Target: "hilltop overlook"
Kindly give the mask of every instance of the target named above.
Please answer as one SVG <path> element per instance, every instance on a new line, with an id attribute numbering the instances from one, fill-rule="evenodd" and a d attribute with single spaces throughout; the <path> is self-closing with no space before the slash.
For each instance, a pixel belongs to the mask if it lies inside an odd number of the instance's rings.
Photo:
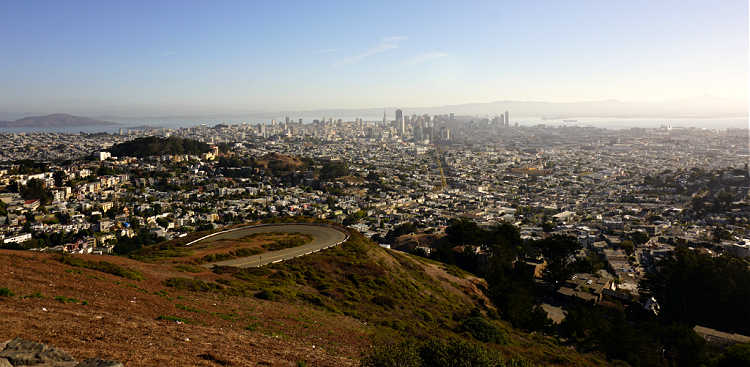
<path id="1" fill-rule="evenodd" d="M 494 318 L 497 313 L 483 294 L 484 281 L 454 267 L 379 247 L 352 230 L 350 239 L 341 246 L 285 262 L 261 268 L 214 267 L 213 271 L 197 265 L 191 249 L 183 247 L 184 241 L 173 241 L 140 250 L 132 256 L 143 261 L 121 257 L 69 256 L 0 250 L 0 270 L 9 275 L 3 282 L 5 296 L 0 298 L 0 319 L 4 320 L 0 339 L 22 337 L 56 345 L 68 351 L 78 359 L 98 355 L 123 362 L 127 366 L 150 366 L 170 363 L 201 366 L 230 365 L 273 365 L 356 366 L 372 345 L 417 337 L 422 339 L 455 340 L 532 365 L 605 365 L 598 358 L 583 355 L 558 345 L 553 339 L 523 333 Z M 466 318 L 478 321 L 489 334 L 477 334 L 465 323 Z"/>

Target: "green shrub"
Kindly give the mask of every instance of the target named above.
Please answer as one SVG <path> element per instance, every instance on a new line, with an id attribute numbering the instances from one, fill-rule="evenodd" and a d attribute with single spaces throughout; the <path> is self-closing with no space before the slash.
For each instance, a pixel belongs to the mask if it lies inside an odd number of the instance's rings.
<path id="1" fill-rule="evenodd" d="M 471 334 L 476 339 L 483 342 L 499 343 L 499 344 L 507 342 L 506 337 L 502 330 L 489 321 L 480 316 L 472 316 L 463 321 L 461 325 L 461 331 L 465 331 Z"/>
<path id="2" fill-rule="evenodd" d="M 718 360 L 717 366 L 719 367 L 750 366 L 750 344 L 737 344 L 727 348 Z"/>
<path id="3" fill-rule="evenodd" d="M 200 273 L 206 271 L 207 269 L 203 267 L 186 264 L 178 264 L 176 265 L 175 266 L 175 270 L 176 269 L 183 272 L 196 273 Z"/>
<path id="4" fill-rule="evenodd" d="M 195 313 L 205 313 L 206 311 L 194 308 L 190 306 L 179 304 L 175 304 L 175 307 L 182 310 Z"/>
<path id="5" fill-rule="evenodd" d="M 85 268 L 98 271 L 133 280 L 142 280 L 143 276 L 140 272 L 104 261 L 91 261 L 76 257 L 65 255 L 58 258 L 61 263 L 72 266 L 77 267 Z"/>
<path id="6" fill-rule="evenodd" d="M 255 297 L 260 299 L 267 300 L 272 300 L 270 301 L 278 300 L 278 292 L 275 292 L 265 289 L 255 294 Z"/>
<path id="7" fill-rule="evenodd" d="M 53 298 L 62 303 L 80 303 L 84 305 L 86 305 L 89 303 L 86 301 L 80 301 L 74 298 L 70 298 L 63 296 L 57 296 Z"/>
<path id="8" fill-rule="evenodd" d="M 412 343 L 404 342 L 397 344 L 387 344 L 377 345 L 371 349 L 367 355 L 361 360 L 361 367 L 420 367 L 424 365 L 419 355 L 417 346 Z"/>
<path id="9" fill-rule="evenodd" d="M 0 297 L 10 297 L 14 296 L 14 293 L 10 290 L 7 288 L 0 288 Z"/>
<path id="10" fill-rule="evenodd" d="M 384 307 L 393 309 L 396 303 L 394 299 L 388 296 L 384 295 L 379 295 L 374 297 L 373 297 L 371 301 L 375 304 Z"/>
<path id="11" fill-rule="evenodd" d="M 206 292 L 221 290 L 222 288 L 221 286 L 215 283 L 205 282 L 201 280 L 196 279 L 184 278 L 170 278 L 165 280 L 164 284 L 168 287 L 184 290 Z"/>
<path id="12" fill-rule="evenodd" d="M 499 352 L 485 348 L 478 344 L 468 342 L 458 339 L 441 340 L 433 339 L 422 343 L 407 342 L 382 344 L 375 345 L 361 361 L 361 367 L 461 367 L 465 366 L 478 367 L 533 367 L 533 364 L 526 360 L 515 359 L 504 360 Z"/>

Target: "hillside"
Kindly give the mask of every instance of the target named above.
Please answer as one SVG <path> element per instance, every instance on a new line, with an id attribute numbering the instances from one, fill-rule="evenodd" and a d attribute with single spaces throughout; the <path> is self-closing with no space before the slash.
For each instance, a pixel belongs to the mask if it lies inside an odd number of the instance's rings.
<path id="1" fill-rule="evenodd" d="M 139 138 L 113 145 L 109 150 L 113 155 L 118 156 L 145 157 L 172 154 L 187 154 L 196 155 L 209 152 L 210 148 L 208 144 L 196 140 L 173 137 L 164 138 L 152 136 L 150 137 Z"/>
<path id="2" fill-rule="evenodd" d="M 118 125 L 117 123 L 106 121 L 97 120 L 85 117 L 77 116 L 66 114 L 49 114 L 51 115 L 39 116 L 32 116 L 19 119 L 12 121 L 0 121 L 0 128 L 47 128 L 70 127 L 97 126 L 107 126 Z"/>
<path id="3" fill-rule="evenodd" d="M 96 356 L 122 361 L 128 366 L 189 365 L 356 366 L 371 344 L 411 338 L 454 337 L 498 351 L 508 358 L 519 358 L 543 365 L 577 366 L 604 365 L 600 360 L 580 354 L 559 345 L 551 338 L 519 332 L 491 317 L 495 313 L 482 293 L 484 282 L 452 267 L 381 248 L 353 231 L 349 240 L 341 246 L 290 261 L 258 269 L 219 268 L 212 271 L 189 265 L 189 250 L 159 252 L 147 262 L 120 257 L 80 256 L 63 258 L 58 255 L 0 250 L 0 272 L 6 276 L 0 281 L 0 341 L 18 337 L 52 344 L 70 352 L 76 358 Z M 474 319 L 482 319 L 498 335 L 483 343 L 466 326 L 466 320 L 475 308 Z"/>

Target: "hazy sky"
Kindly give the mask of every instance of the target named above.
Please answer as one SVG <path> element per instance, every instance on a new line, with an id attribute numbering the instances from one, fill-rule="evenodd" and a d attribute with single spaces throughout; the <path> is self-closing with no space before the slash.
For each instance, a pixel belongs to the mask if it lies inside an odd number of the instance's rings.
<path id="1" fill-rule="evenodd" d="M 511 99 L 560 102 L 611 99 L 630 101 L 660 101 L 706 95 L 748 101 L 748 0 L 634 0 L 404 1 L 373 1 L 363 5 L 356 1 L 39 1 L 0 1 L 0 111 L 103 113 L 113 111 L 180 113 L 393 106 L 425 106 Z"/>

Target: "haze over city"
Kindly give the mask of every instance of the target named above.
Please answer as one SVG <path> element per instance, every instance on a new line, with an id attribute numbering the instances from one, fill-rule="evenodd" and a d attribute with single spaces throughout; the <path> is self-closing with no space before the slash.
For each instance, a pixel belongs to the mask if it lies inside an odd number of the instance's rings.
<path id="1" fill-rule="evenodd" d="M 325 109 L 332 116 L 358 116 L 361 112 L 348 110 L 409 108 L 416 113 L 439 113 L 433 107 L 502 101 L 565 103 L 580 102 L 576 108 L 550 108 L 546 111 L 519 111 L 519 116 L 539 117 L 545 114 L 672 117 L 688 116 L 711 117 L 746 116 L 748 96 L 747 1 L 722 1 L 720 6 L 703 1 L 558 2 L 541 0 L 525 2 L 392 1 L 364 4 L 356 2 L 286 2 L 278 4 L 236 1 L 213 3 L 193 1 L 64 2 L 46 1 L 5 2 L 0 13 L 0 43 L 3 49 L 0 68 L 0 120 L 58 112 L 97 117 L 113 117 L 134 121 L 157 117 L 210 118 L 275 116 L 286 110 L 310 117 Z M 496 110 L 478 107 L 465 109 L 468 114 L 501 113 L 508 105 Z M 595 105 L 614 101 L 624 104 L 606 113 Z"/>

